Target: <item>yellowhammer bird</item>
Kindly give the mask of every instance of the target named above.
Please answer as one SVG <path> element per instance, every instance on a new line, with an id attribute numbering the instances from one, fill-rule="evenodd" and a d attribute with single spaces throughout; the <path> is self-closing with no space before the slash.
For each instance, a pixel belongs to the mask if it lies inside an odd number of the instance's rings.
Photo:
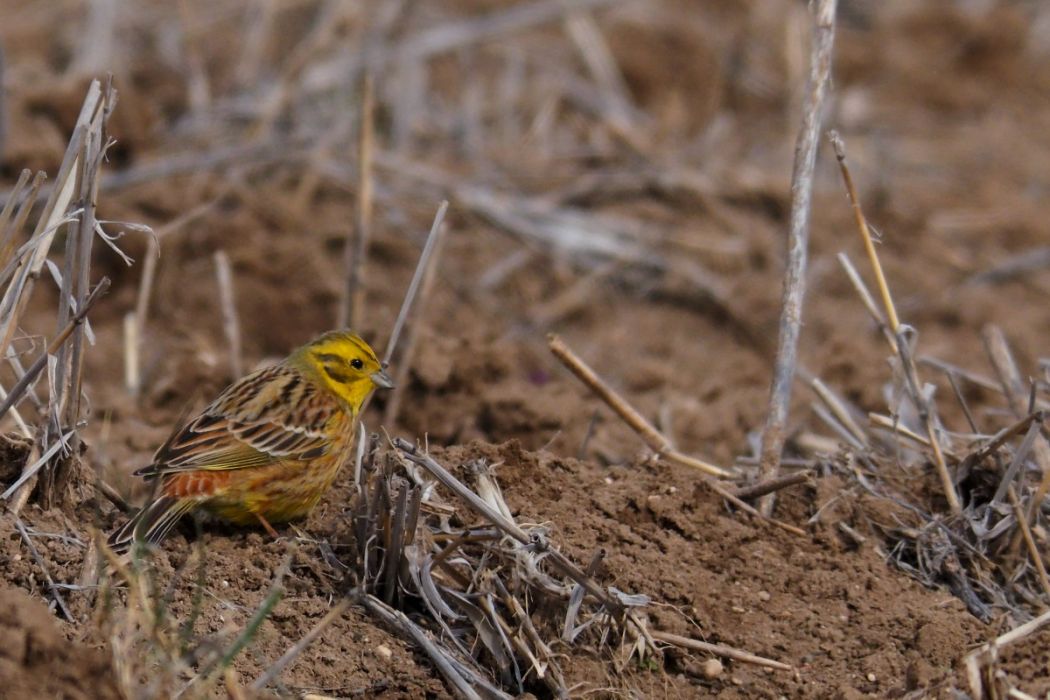
<path id="1" fill-rule="evenodd" d="M 148 480 L 159 480 L 154 498 L 108 539 L 111 546 L 118 551 L 127 549 L 134 539 L 158 544 L 183 515 L 199 507 L 234 524 L 260 524 L 276 536 L 271 524 L 303 517 L 310 512 L 351 457 L 359 410 L 375 388 L 393 388 L 393 383 L 369 345 L 349 331 L 331 331 L 296 350 L 281 363 L 257 371 L 235 382 L 197 416 L 179 426 L 155 454 L 152 464 L 134 473 Z"/>

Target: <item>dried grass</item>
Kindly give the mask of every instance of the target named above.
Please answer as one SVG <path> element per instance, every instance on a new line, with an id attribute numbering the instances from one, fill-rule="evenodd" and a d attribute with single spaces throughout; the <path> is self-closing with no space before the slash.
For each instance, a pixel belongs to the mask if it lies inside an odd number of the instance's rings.
<path id="1" fill-rule="evenodd" d="M 1050 487 L 1050 454 L 1042 383 L 1024 381 L 1004 334 L 996 327 L 985 328 L 984 340 L 990 366 L 999 380 L 991 380 L 927 356 L 917 363 L 917 332 L 900 320 L 845 162 L 844 145 L 834 136 L 837 153 L 882 302 L 881 310 L 860 276 L 843 254 L 839 258 L 858 295 L 890 346 L 889 415 L 870 413 L 863 428 L 854 419 L 860 412 L 840 400 L 815 378 L 811 385 L 826 410 L 819 414 L 843 441 L 839 456 L 825 463 L 848 478 L 854 490 L 889 505 L 895 521 L 878 523 L 887 546 L 886 559 L 928 586 L 946 586 L 976 617 L 986 622 L 998 619 L 1022 636 L 1046 621 L 1045 609 L 1050 606 L 1050 585 L 1046 563 L 1047 492 Z M 960 389 L 961 382 L 972 382 L 998 394 L 1013 422 L 995 432 L 980 425 Z M 968 677 L 974 697 L 1001 697 L 1006 693 L 994 668 L 999 641 L 967 656 Z M 949 400 L 958 401 L 968 424 L 965 432 L 954 432 L 945 427 L 933 385 L 919 380 L 919 364 L 942 371 L 952 390 Z M 932 493 L 925 469 L 931 467 L 937 487 Z M 860 536 L 847 527 L 846 535 L 855 542 Z"/>
<path id="2" fill-rule="evenodd" d="M 92 551 L 102 560 L 96 623 L 109 641 L 115 678 L 125 697 L 131 700 L 158 698 L 211 698 L 221 682 L 232 696 L 241 688 L 230 674 L 232 661 L 249 645 L 284 593 L 283 583 L 297 550 L 292 545 L 274 575 L 270 589 L 242 629 L 229 624 L 210 634 L 198 634 L 195 624 L 202 611 L 207 580 L 206 554 L 201 546 L 196 547 L 181 569 L 168 580 L 162 580 L 148 548 L 138 543 L 127 556 L 117 556 L 109 549 L 102 535 L 94 538 Z M 191 608 L 185 619 L 179 620 L 170 612 L 175 594 L 189 576 L 193 576 Z"/>
<path id="3" fill-rule="evenodd" d="M 342 562 L 340 568 L 349 572 L 348 594 L 329 615 L 253 684 L 257 689 L 271 683 L 288 663 L 348 606 L 347 600 L 361 605 L 384 624 L 420 646 L 459 697 L 512 697 L 542 684 L 555 697 L 569 696 L 562 662 L 567 654 L 597 655 L 623 674 L 632 664 L 662 658 L 661 645 L 668 644 L 780 670 L 794 670 L 791 665 L 728 647 L 651 630 L 644 611 L 651 601 L 645 594 L 630 594 L 597 582 L 591 566 L 586 572 L 565 556 L 551 539 L 549 526 L 517 520 L 505 501 L 491 465 L 479 459 L 460 466 L 474 486 L 469 486 L 427 453 L 406 440 L 396 439 L 384 449 L 374 437 L 361 455 L 356 492 L 350 508 L 356 546 L 354 562 Z"/>

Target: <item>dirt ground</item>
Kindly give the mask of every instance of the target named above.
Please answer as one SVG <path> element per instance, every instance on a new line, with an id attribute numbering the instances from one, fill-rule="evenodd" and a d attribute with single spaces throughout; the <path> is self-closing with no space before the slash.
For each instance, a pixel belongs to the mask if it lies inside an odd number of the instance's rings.
<path id="1" fill-rule="evenodd" d="M 598 655 L 561 649 L 573 694 L 606 697 L 956 697 L 968 687 L 957 663 L 968 650 L 1005 630 L 1003 615 L 984 625 L 946 588 L 926 588 L 886 562 L 882 534 L 895 516 L 830 471 L 780 495 L 776 516 L 808 531 L 800 538 L 730 511 L 689 470 L 650 460 L 636 437 L 546 352 L 546 333 L 556 332 L 684 451 L 723 464 L 752 455 L 765 418 L 780 303 L 792 155 L 806 70 L 809 19 L 804 3 L 659 0 L 607 3 L 573 26 L 559 17 L 440 49 L 431 28 L 507 12 L 499 1 L 249 4 L 247 2 L 147 3 L 107 21 L 103 3 L 0 3 L 3 82 L 0 194 L 27 168 L 56 172 L 89 77 L 110 70 L 121 99 L 111 122 L 110 180 L 99 197 L 101 219 L 147 223 L 160 233 L 160 250 L 141 359 L 143 391 L 135 397 L 124 386 L 123 316 L 135 308 L 148 238 L 132 231 L 116 242 L 136 261 L 130 266 L 99 242 L 92 276 L 113 278 L 113 290 L 90 316 L 98 341 L 87 353 L 84 390 L 90 405 L 83 478 L 67 508 L 45 511 L 31 504 L 20 514 L 56 583 L 79 583 L 91 527 L 109 531 L 123 518 L 88 485 L 95 472 L 134 501 L 143 491 L 129 473 L 147 462 L 187 405 L 200 406 L 232 379 L 211 253 L 223 249 L 231 259 L 246 367 L 279 356 L 333 325 L 344 281 L 342 246 L 356 212 L 356 80 L 344 62 L 371 42 L 399 47 L 375 68 L 377 146 L 375 208 L 362 335 L 384 345 L 439 200 L 450 198 L 449 232 L 397 417 L 385 431 L 428 442 L 435 457 L 455 470 L 476 457 L 490 461 L 518 518 L 550 524 L 552 540 L 581 565 L 603 548 L 600 582 L 653 597 L 649 615 L 658 626 L 791 663 L 797 674 L 729 662 L 717 678 L 704 677 L 702 655 L 668 651 L 662 667 L 618 670 Z M 827 125 L 841 132 L 903 321 L 918 329 L 920 353 L 990 375 L 979 333 L 992 322 L 1004 330 L 1025 376 L 1038 376 L 1050 318 L 1048 265 L 989 280 L 980 274 L 1048 242 L 1041 202 L 1050 187 L 1050 12 L 1038 2 L 840 2 Z M 64 591 L 76 621 L 47 618 L 48 586 L 8 514 L 0 527 L 0 696 L 119 697 L 106 667 L 114 649 L 86 592 Z M 818 159 L 800 365 L 864 410 L 886 412 L 887 348 L 835 258 L 845 251 L 860 268 L 863 253 L 829 148 Z M 351 607 L 270 688 L 284 697 L 447 697 L 452 693 L 420 650 Z M 257 532 L 215 526 L 203 531 L 207 576 L 198 633 L 241 629 L 266 595 L 286 547 Z M 287 593 L 233 666 L 249 683 L 317 623 L 333 603 L 334 575 L 315 545 L 303 548 L 286 581 Z M 566 224 L 549 240 L 500 216 L 572 210 L 585 235 L 647 251 L 644 265 L 584 250 Z M 1000 662 L 1011 684 L 1035 696 L 1050 692 L 1046 631 L 1012 648 Z M 300 528 L 314 540 L 349 547 L 349 484 L 340 482 Z M 54 334 L 55 289 L 41 282 L 23 323 L 22 350 Z M 799 382 L 791 411 L 791 435 L 829 434 L 811 411 L 812 393 Z M 175 576 L 195 547 L 190 532 L 173 534 L 157 557 L 161 576 Z M 572 40 L 595 26 L 621 79 L 607 77 Z M 965 390 L 982 428 L 1003 424 L 1001 398 L 969 385 Z M 191 610 L 195 587 L 177 578 L 169 614 L 182 620 Z M 0 483 L 13 481 L 25 453 L 7 450 Z M 504 195 L 495 214 L 479 203 L 478 190 Z M 366 421 L 377 431 L 388 397 L 378 397 Z M 949 428 L 965 431 L 961 411 L 946 410 Z M 840 521 L 866 537 L 860 545 L 842 536 Z M 803 443 L 790 442 L 790 456 L 813 459 Z"/>

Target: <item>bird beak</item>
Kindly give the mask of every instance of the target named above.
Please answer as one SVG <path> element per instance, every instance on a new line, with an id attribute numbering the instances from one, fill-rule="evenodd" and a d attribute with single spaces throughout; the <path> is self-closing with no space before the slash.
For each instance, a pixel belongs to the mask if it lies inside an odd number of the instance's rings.
<path id="1" fill-rule="evenodd" d="M 376 387 L 386 389 L 392 389 L 396 386 L 393 381 L 386 371 L 381 369 L 382 370 L 377 371 L 370 375 L 370 377 Z"/>

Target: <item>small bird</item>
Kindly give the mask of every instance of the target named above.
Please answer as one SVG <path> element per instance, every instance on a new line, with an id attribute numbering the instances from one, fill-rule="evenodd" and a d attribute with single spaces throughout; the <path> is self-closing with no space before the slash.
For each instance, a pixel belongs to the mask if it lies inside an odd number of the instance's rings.
<path id="1" fill-rule="evenodd" d="M 307 516 L 333 482 L 343 465 L 350 461 L 359 412 L 374 389 L 395 386 L 370 346 L 350 331 L 331 331 L 300 347 L 280 363 L 249 374 L 225 389 L 218 398 L 196 416 L 180 424 L 156 453 L 151 464 L 133 473 L 157 484 L 151 501 L 108 539 L 114 551 L 126 551 L 134 540 L 158 544 L 183 515 L 199 508 L 238 525 L 260 524 L 276 538 L 272 524 Z"/>

